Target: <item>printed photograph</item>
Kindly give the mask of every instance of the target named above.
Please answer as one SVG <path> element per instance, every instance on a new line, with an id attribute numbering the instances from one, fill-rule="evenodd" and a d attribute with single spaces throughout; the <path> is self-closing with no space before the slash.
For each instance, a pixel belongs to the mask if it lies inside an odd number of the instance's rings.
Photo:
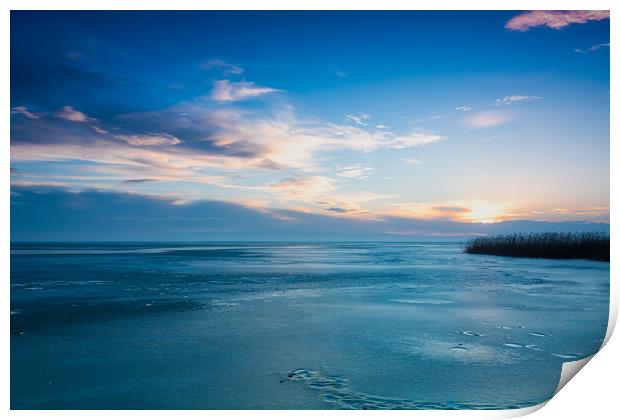
<path id="1" fill-rule="evenodd" d="M 121 409 L 228 410 L 509 410 L 536 406 L 554 397 L 564 364 L 588 358 L 600 350 L 606 336 L 610 307 L 610 16 L 609 10 L 396 11 L 23 11 L 10 12 L 10 405 L 12 410 Z"/>

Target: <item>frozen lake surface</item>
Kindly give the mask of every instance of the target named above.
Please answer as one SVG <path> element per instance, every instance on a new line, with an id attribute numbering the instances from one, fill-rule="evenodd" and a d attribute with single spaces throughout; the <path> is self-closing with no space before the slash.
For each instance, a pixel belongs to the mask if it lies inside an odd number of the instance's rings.
<path id="1" fill-rule="evenodd" d="M 411 409 L 507 408 L 534 405 L 550 398 L 558 383 L 562 363 L 591 355 L 599 349 L 606 331 L 609 301 L 609 263 L 574 260 L 519 259 L 463 254 L 461 244 L 432 242 L 392 243 L 354 242 L 346 243 L 74 244 L 12 244 L 11 266 L 11 408 L 278 409 L 404 408 Z"/>

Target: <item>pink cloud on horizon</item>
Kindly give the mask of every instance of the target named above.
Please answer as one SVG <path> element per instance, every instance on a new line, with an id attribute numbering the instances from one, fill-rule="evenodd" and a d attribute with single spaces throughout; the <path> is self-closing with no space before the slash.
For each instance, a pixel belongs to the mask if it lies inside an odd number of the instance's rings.
<path id="1" fill-rule="evenodd" d="M 505 28 L 510 30 L 521 31 L 526 31 L 534 27 L 545 26 L 557 30 L 562 28 L 571 24 L 582 24 L 591 21 L 597 21 L 609 19 L 611 13 L 607 10 L 590 10 L 592 11 L 583 10 L 553 11 L 538 10 L 525 12 L 511 19 L 506 23 Z"/>

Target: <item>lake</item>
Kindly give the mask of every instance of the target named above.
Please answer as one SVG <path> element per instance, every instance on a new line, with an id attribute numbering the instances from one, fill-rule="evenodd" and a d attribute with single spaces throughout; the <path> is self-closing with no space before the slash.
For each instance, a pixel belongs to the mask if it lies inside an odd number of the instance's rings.
<path id="1" fill-rule="evenodd" d="M 235 243 L 135 243 L 11 244 L 11 405 L 13 409 L 495 409 L 532 406 L 550 398 L 558 384 L 562 363 L 588 356 L 598 351 L 606 331 L 609 306 L 609 263 L 580 260 L 521 259 L 464 254 L 460 242 Z"/>

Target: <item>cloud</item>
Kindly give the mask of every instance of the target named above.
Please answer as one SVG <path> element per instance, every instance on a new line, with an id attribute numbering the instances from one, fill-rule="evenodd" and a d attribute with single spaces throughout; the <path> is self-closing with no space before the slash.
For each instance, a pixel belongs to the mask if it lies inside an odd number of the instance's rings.
<path id="1" fill-rule="evenodd" d="M 348 77 L 348 73 L 344 72 L 345 71 L 336 70 L 335 73 L 337 76 L 343 78 Z"/>
<path id="2" fill-rule="evenodd" d="M 486 111 L 482 112 L 476 113 L 467 118 L 463 120 L 468 126 L 475 128 L 484 128 L 496 126 L 504 124 L 510 120 L 510 116 L 505 113 L 497 111 Z"/>
<path id="3" fill-rule="evenodd" d="M 93 125 L 94 126 L 91 126 L 92 129 L 99 134 L 108 134 L 108 131 L 101 128 Z"/>
<path id="4" fill-rule="evenodd" d="M 271 194 L 276 197 L 276 201 L 271 206 L 285 206 L 289 209 L 309 214 L 321 214 L 332 213 L 345 214 L 349 217 L 380 218 L 377 214 L 363 208 L 363 204 L 372 201 L 392 197 L 364 191 L 347 192 L 339 189 L 337 180 L 321 175 L 310 175 L 306 176 L 292 176 L 271 184 L 264 188 Z"/>
<path id="5" fill-rule="evenodd" d="M 459 203 L 449 202 L 408 202 L 406 203 L 394 203 L 389 205 L 387 213 L 394 217 L 413 218 L 425 220 L 461 220 L 465 214 L 472 212 L 469 207 Z"/>
<path id="6" fill-rule="evenodd" d="M 550 28 L 558 30 L 572 24 L 582 24 L 591 21 L 597 21 L 609 19 L 610 15 L 610 11 L 600 10 L 593 10 L 589 11 L 585 10 L 553 11 L 536 10 L 523 13 L 514 17 L 507 22 L 505 26 L 506 29 L 517 31 L 527 31 L 534 27 L 546 26 Z"/>
<path id="7" fill-rule="evenodd" d="M 426 117 L 417 119 L 412 122 L 417 123 L 428 121 L 431 121 L 441 119 L 445 117 L 442 115 L 434 115 L 432 116 Z"/>
<path id="8" fill-rule="evenodd" d="M 232 82 L 228 80 L 220 80 L 215 82 L 214 88 L 212 92 L 212 98 L 217 101 L 226 102 L 241 101 L 271 93 L 279 92 L 280 90 L 267 87 L 260 87 L 251 82 Z"/>
<path id="9" fill-rule="evenodd" d="M 57 174 L 52 177 L 64 181 L 79 189 L 89 188 L 103 176 L 113 184 L 106 184 L 111 188 L 117 188 L 119 182 L 129 179 L 149 179 L 217 186 L 221 188 L 229 188 L 229 177 L 212 172 L 217 168 L 226 167 L 227 163 L 222 161 L 217 157 L 193 153 L 181 147 L 158 149 L 158 146 L 144 147 L 134 147 L 124 141 L 113 141 L 96 138 L 88 138 L 88 144 L 28 143 L 11 143 L 11 162 L 62 162 L 78 160 L 84 162 L 79 179 L 70 175 Z M 186 190 L 184 193 L 188 198 L 192 193 Z"/>
<path id="10" fill-rule="evenodd" d="M 218 59 L 211 59 L 204 62 L 200 64 L 200 68 L 206 70 L 218 69 L 222 71 L 226 75 L 239 75 L 243 73 L 244 69 L 238 66 L 229 63 L 224 60 Z"/>
<path id="11" fill-rule="evenodd" d="M 462 218 L 464 214 L 472 213 L 470 208 L 458 206 L 434 206 L 430 208 L 435 213 L 435 217 L 444 218 Z"/>
<path id="12" fill-rule="evenodd" d="M 366 121 L 368 121 L 370 118 L 369 114 L 361 113 L 360 114 L 352 115 L 347 114 L 345 117 L 346 119 L 355 123 L 359 125 L 366 126 L 368 125 Z"/>
<path id="13" fill-rule="evenodd" d="M 340 207 L 331 207 L 323 209 L 330 212 L 338 213 L 339 214 L 343 214 L 351 212 L 351 210 L 349 209 L 344 208 Z"/>
<path id="14" fill-rule="evenodd" d="M 368 177 L 375 169 L 371 167 L 355 166 L 349 166 L 341 169 L 337 174 L 338 176 L 348 178 L 355 178 L 364 179 Z"/>
<path id="15" fill-rule="evenodd" d="M 610 43 L 609 42 L 605 43 L 597 44 L 585 49 L 575 49 L 574 51 L 578 53 L 585 53 L 595 51 L 604 48 L 608 48 L 610 47 Z"/>
<path id="16" fill-rule="evenodd" d="M 509 105 L 520 102 L 538 100 L 542 99 L 542 97 L 538 96 L 515 95 L 511 95 L 513 96 L 504 96 L 506 97 L 496 99 L 495 104 L 496 105 Z"/>
<path id="17" fill-rule="evenodd" d="M 311 202 L 320 200 L 325 198 L 336 189 L 333 182 L 328 176 L 307 176 L 289 177 L 275 183 L 268 185 L 267 189 L 278 194 L 281 194 L 284 199 L 300 200 L 306 202 Z"/>
<path id="18" fill-rule="evenodd" d="M 412 158 L 405 158 L 407 159 L 403 159 L 403 162 L 408 165 L 414 166 L 418 166 L 422 164 L 422 161 L 418 159 Z"/>
<path id="19" fill-rule="evenodd" d="M 19 206 L 19 211 L 11 212 L 11 238 L 17 241 L 92 240 L 93 236 L 103 241 L 142 240 L 146 241 L 223 240 L 388 240 L 403 236 L 468 236 L 478 234 L 496 234 L 512 232 L 585 231 L 609 231 L 609 224 L 577 222 L 556 222 L 514 221 L 491 223 L 471 223 L 449 220 L 425 220 L 408 217 L 387 216 L 379 219 L 368 219 L 351 216 L 347 205 L 327 205 L 324 215 L 278 209 L 265 210 L 227 201 L 203 200 L 177 205 L 177 198 L 162 196 L 100 190 L 75 192 L 55 186 L 12 186 L 11 206 Z M 47 217 L 40 217 L 43 208 Z"/>
<path id="20" fill-rule="evenodd" d="M 401 136 L 394 136 L 392 143 L 387 147 L 397 149 L 401 149 L 420 146 L 437 142 L 446 138 L 434 133 L 420 131 Z"/>
<path id="21" fill-rule="evenodd" d="M 456 107 L 455 110 L 461 112 L 467 112 L 473 109 L 472 107 L 468 106 L 458 106 L 460 107 Z"/>
<path id="22" fill-rule="evenodd" d="M 265 206 L 284 205 L 324 212 L 326 208 L 346 208 L 347 215 L 356 216 L 370 213 L 359 205 L 370 196 L 364 191 L 348 192 L 344 179 L 363 179 L 373 172 L 371 166 L 357 165 L 333 168 L 328 159 L 334 153 L 346 152 L 364 154 L 383 149 L 405 149 L 427 145 L 446 139 L 439 134 L 425 131 L 400 132 L 354 123 L 334 123 L 305 115 L 300 116 L 286 98 L 252 107 L 227 103 L 225 107 L 208 95 L 175 104 L 167 108 L 118 115 L 114 117 L 114 125 L 123 128 L 122 132 L 108 130 L 104 122 L 86 115 L 68 106 L 63 109 L 62 116 L 88 124 L 65 124 L 55 118 L 43 118 L 34 125 L 30 120 L 19 118 L 11 127 L 11 158 L 13 162 L 46 162 L 40 166 L 57 166 L 67 164 L 67 172 L 53 174 L 51 181 L 63 182 L 78 190 L 95 186 L 118 190 L 146 190 L 145 180 L 161 181 L 149 186 L 149 192 L 169 193 L 172 188 L 184 192 L 180 200 L 191 201 L 209 196 L 234 196 L 261 203 Z M 83 167 L 76 176 L 77 164 Z"/>
<path id="23" fill-rule="evenodd" d="M 57 111 L 54 115 L 59 118 L 69 121 L 74 122 L 84 122 L 88 121 L 92 119 L 85 114 L 81 112 L 76 110 L 71 106 L 65 106 Z"/>
<path id="24" fill-rule="evenodd" d="M 13 187 L 66 187 L 66 184 L 61 182 L 43 181 L 19 180 L 12 180 L 10 184 L 12 188 Z"/>
<path id="25" fill-rule="evenodd" d="M 123 183 L 134 184 L 138 184 L 143 183 L 156 181 L 155 179 L 143 178 L 139 179 L 128 179 L 123 181 Z"/>
<path id="26" fill-rule="evenodd" d="M 339 150 L 370 152 L 381 148 L 400 149 L 420 146 L 446 139 L 439 134 L 420 131 L 402 134 L 369 128 L 365 126 L 329 123 L 313 120 L 299 119 L 291 107 L 284 109 L 277 109 L 269 115 L 258 115 L 239 110 L 213 111 L 202 109 L 184 110 L 185 117 L 190 119 L 192 125 L 206 124 L 211 128 L 207 138 L 218 148 L 229 150 L 244 150 L 249 152 L 247 161 L 260 158 L 281 167 L 293 168 L 311 171 L 319 168 L 316 162 L 317 155 Z"/>
<path id="27" fill-rule="evenodd" d="M 180 144 L 181 140 L 169 134 L 165 133 L 161 133 L 157 134 L 129 135 L 117 135 L 113 137 L 118 140 L 123 141 L 133 146 L 170 146 Z"/>
<path id="28" fill-rule="evenodd" d="M 105 173 L 121 182 L 125 179 L 144 178 L 211 185 L 220 189 L 232 188 L 246 191 L 253 184 L 254 170 L 282 171 L 295 170 L 305 174 L 331 174 L 321 163 L 328 153 L 348 150 L 354 152 L 368 153 L 378 149 L 399 149 L 417 147 L 445 139 L 440 134 L 417 132 L 400 134 L 362 126 L 329 123 L 312 119 L 299 119 L 291 107 L 277 107 L 270 110 L 213 109 L 211 102 L 203 103 L 203 98 L 162 110 L 133 114 L 120 118 L 126 132 L 105 138 L 89 126 L 66 127 L 51 120 L 35 125 L 22 122 L 11 125 L 11 161 L 92 161 L 95 174 Z M 88 180 L 72 181 L 74 185 L 89 186 Z M 149 127 L 153 132 L 141 133 L 136 131 L 142 127 Z"/>
<path id="29" fill-rule="evenodd" d="M 42 114 L 29 111 L 26 107 L 22 106 L 18 106 L 11 109 L 11 113 L 15 114 L 19 114 L 24 116 L 30 119 L 38 119 L 42 116 L 40 115 Z"/>
<path id="30" fill-rule="evenodd" d="M 536 220 L 553 221 L 569 220 L 576 221 L 599 221 L 608 223 L 610 218 L 610 210 L 609 206 L 604 206 L 600 207 L 588 207 L 576 209 L 557 208 L 534 210 L 525 210 L 509 212 L 506 216 L 510 219 L 528 219 L 535 218 Z"/>

